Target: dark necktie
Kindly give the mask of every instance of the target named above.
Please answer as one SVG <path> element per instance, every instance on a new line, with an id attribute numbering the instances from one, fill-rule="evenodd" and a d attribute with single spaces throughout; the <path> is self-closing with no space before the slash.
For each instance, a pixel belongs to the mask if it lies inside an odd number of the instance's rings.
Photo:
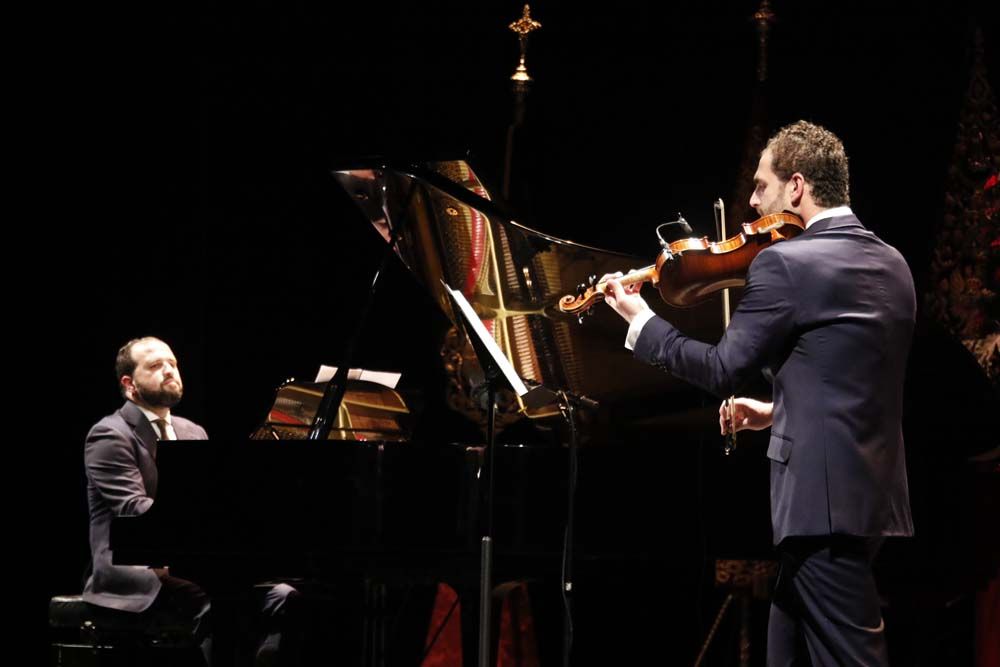
<path id="1" fill-rule="evenodd" d="M 156 425 L 160 435 L 159 438 L 161 440 L 170 440 L 167 430 L 167 423 L 165 419 L 157 419 L 152 422 Z"/>

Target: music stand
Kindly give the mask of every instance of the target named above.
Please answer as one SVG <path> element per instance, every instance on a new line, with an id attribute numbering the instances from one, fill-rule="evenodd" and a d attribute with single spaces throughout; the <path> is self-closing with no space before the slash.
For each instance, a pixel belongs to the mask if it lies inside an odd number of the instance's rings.
<path id="1" fill-rule="evenodd" d="M 517 373 L 462 293 L 453 289 L 442 280 L 443 285 L 451 303 L 457 321 L 461 323 L 483 369 L 487 388 L 488 411 L 486 468 L 488 483 L 486 501 L 486 526 L 481 542 L 478 667 L 489 667 L 491 652 L 491 621 L 493 521 L 496 395 L 503 387 L 513 390 L 529 408 L 549 404 L 557 394 L 541 385 L 537 385 L 529 389 Z"/>

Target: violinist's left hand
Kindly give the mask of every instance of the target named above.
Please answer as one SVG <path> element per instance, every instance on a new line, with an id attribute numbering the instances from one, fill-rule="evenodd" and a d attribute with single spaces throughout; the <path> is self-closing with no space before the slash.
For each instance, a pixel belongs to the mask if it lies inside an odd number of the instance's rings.
<path id="1" fill-rule="evenodd" d="M 607 274 L 601 278 L 602 282 L 606 281 L 609 285 L 605 292 L 605 300 L 611 307 L 629 323 L 640 313 L 650 308 L 639 293 L 641 287 L 641 283 L 623 286 L 618 279 L 624 276 L 620 271 L 614 274 Z"/>

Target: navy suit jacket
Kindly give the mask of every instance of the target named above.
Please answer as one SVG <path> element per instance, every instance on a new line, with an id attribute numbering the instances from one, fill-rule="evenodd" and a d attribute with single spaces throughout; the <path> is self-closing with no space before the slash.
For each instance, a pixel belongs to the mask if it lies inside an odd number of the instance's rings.
<path id="1" fill-rule="evenodd" d="M 773 539 L 776 545 L 787 536 L 842 534 L 861 536 L 911 535 L 912 531 L 901 426 L 903 380 L 914 324 L 916 303 L 911 273 L 901 254 L 862 226 L 853 215 L 818 220 L 797 238 L 776 244 L 760 253 L 749 268 L 745 292 L 724 336 L 716 346 L 686 337 L 658 316 L 645 324 L 635 344 L 634 355 L 718 396 L 734 395 L 761 370 L 772 381 L 774 410 L 769 445 Z"/>
<path id="2" fill-rule="evenodd" d="M 160 580 L 152 570 L 144 566 L 122 566 L 113 564 L 110 546 L 110 525 L 113 517 L 140 515 L 149 509 L 155 499 L 158 480 L 156 462 L 157 435 L 151 423 L 134 403 L 127 401 L 122 407 L 93 426 L 87 436 L 85 450 L 85 463 L 90 524 L 89 538 L 92 558 L 92 572 L 85 585 L 83 599 L 90 604 L 133 612 L 141 612 L 151 605 L 160 589 Z M 207 440 L 206 430 L 193 422 L 172 414 L 171 419 L 177 438 L 181 440 Z"/>

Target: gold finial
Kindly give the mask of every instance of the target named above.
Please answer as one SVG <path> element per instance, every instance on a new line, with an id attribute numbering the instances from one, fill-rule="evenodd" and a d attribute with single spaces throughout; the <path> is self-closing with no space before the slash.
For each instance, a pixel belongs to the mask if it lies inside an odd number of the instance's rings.
<path id="1" fill-rule="evenodd" d="M 531 18 L 529 4 L 524 4 L 522 17 L 509 25 L 509 29 L 518 34 L 520 46 L 520 58 L 519 63 L 511 79 L 519 84 L 525 84 L 533 80 L 528 74 L 525 63 L 527 44 L 527 40 L 529 33 L 542 27 L 541 23 Z"/>
<path id="2" fill-rule="evenodd" d="M 769 0 L 762 0 L 761 4 L 757 11 L 753 14 L 753 19 L 759 23 L 762 23 L 766 25 L 774 22 L 776 16 L 771 8 Z"/>

